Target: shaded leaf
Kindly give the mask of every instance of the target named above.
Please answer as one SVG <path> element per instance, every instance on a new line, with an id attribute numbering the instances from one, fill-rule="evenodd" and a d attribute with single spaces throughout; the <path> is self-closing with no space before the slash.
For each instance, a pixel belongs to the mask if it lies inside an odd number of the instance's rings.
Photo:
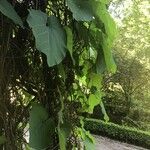
<path id="1" fill-rule="evenodd" d="M 44 13 L 38 10 L 34 10 L 32 9 L 30 10 L 29 11 L 29 15 L 27 19 L 27 21 L 32 29 L 33 33 L 35 37 L 36 43 L 36 48 L 40 51 L 44 53 L 47 57 L 47 61 L 49 66 L 53 66 L 58 64 L 64 59 L 66 52 L 66 36 L 65 32 L 61 26 L 61 25 L 58 20 L 55 16 L 52 16 L 48 17 L 47 14 Z"/>
<path id="2" fill-rule="evenodd" d="M 83 41 L 85 45 L 89 45 L 89 31 L 85 24 L 82 22 L 76 22 L 75 25 L 77 31 L 77 35 L 80 41 L 81 39 Z"/>
<path id="3" fill-rule="evenodd" d="M 60 128 L 58 128 L 59 144 L 60 148 L 60 150 L 66 150 L 66 142 L 67 138 L 66 140 L 66 135 L 64 130 Z"/>
<path id="4" fill-rule="evenodd" d="M 0 145 L 5 143 L 7 141 L 5 136 L 3 135 L 1 136 L 0 137 Z"/>
<path id="5" fill-rule="evenodd" d="M 66 146 L 67 140 L 69 136 L 70 135 L 71 129 L 68 122 L 68 124 L 64 123 L 66 124 L 62 124 L 58 126 L 58 130 L 59 142 L 60 150 L 66 150 Z"/>
<path id="6" fill-rule="evenodd" d="M 104 116 L 104 119 L 107 123 L 109 120 L 109 118 L 106 111 L 102 100 L 100 103 L 100 104 L 102 112 Z"/>
<path id="7" fill-rule="evenodd" d="M 74 65 L 75 63 L 75 61 L 73 57 L 73 36 L 72 31 L 69 27 L 65 27 L 66 32 L 67 36 L 67 49 L 69 50 L 73 63 Z"/>
<path id="8" fill-rule="evenodd" d="M 71 128 L 69 122 L 65 123 L 67 122 L 64 122 L 63 116 L 64 106 L 64 100 L 60 90 L 59 89 L 58 87 L 59 97 L 60 95 L 61 108 L 59 112 L 58 113 L 58 128 L 57 126 L 59 140 L 59 144 L 60 150 L 66 150 L 66 148 L 67 138 L 69 137 L 71 130 Z"/>
<path id="9" fill-rule="evenodd" d="M 58 71 L 64 82 L 66 80 L 66 76 L 65 69 L 62 63 L 61 62 L 58 66 L 57 64 L 58 70 Z"/>
<path id="10" fill-rule="evenodd" d="M 54 132 L 54 127 L 55 129 L 54 123 L 52 119 L 48 117 L 48 113 L 47 113 L 46 109 L 39 104 L 33 104 L 32 108 L 30 112 L 29 125 L 29 131 L 30 135 L 29 142 L 30 147 L 31 147 L 35 149 L 42 149 L 46 148 L 50 145 L 52 138 L 51 140 L 51 136 Z"/>
<path id="11" fill-rule="evenodd" d="M 67 0 L 67 4 L 71 11 L 72 11 L 73 15 L 74 18 L 78 21 L 90 21 L 94 19 L 94 15 L 91 5 L 90 0 Z"/>
<path id="12" fill-rule="evenodd" d="M 106 67 L 105 58 L 104 57 L 103 50 L 100 50 L 99 49 L 97 58 L 96 63 L 96 72 L 99 74 L 101 74 L 105 72 L 107 68 Z"/>
<path id="13" fill-rule="evenodd" d="M 1 12 L 6 16 L 12 20 L 13 20 L 13 22 L 23 27 L 23 23 L 21 19 L 14 9 L 12 5 L 6 0 L 0 0 L 0 12 Z"/>

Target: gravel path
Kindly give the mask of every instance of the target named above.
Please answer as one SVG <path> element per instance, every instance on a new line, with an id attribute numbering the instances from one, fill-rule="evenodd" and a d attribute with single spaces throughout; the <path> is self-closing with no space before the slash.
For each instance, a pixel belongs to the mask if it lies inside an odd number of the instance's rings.
<path id="1" fill-rule="evenodd" d="M 108 138 L 95 135 L 94 136 L 96 139 L 96 150 L 148 150 L 140 147 L 139 147 L 129 144 L 120 142 L 118 141 L 112 140 Z"/>

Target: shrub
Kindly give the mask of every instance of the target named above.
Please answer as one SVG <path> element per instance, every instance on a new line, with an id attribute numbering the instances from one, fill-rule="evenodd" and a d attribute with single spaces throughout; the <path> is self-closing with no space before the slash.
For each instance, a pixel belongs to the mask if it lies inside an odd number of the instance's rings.
<path id="1" fill-rule="evenodd" d="M 115 123 L 107 123 L 100 120 L 94 119 L 86 119 L 85 122 L 85 127 L 86 129 L 91 131 L 91 133 L 104 136 L 124 142 L 132 144 L 139 146 L 141 146 L 145 148 L 150 148 L 150 133 L 139 130 L 138 130 L 135 128 L 131 128 L 114 124 Z"/>

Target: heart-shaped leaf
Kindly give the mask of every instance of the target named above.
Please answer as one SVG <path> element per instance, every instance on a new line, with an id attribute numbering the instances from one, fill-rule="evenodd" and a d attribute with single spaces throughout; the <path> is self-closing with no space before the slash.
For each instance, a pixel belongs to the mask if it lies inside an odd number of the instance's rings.
<path id="1" fill-rule="evenodd" d="M 66 52 L 66 35 L 64 30 L 58 20 L 55 16 L 52 16 L 48 17 L 47 14 L 44 13 L 39 10 L 35 10 L 31 9 L 29 12 L 29 17 L 28 15 L 27 21 L 32 29 L 34 36 L 35 36 L 36 46 L 37 49 L 42 52 L 47 56 L 47 61 L 49 66 L 53 66 L 58 64 L 64 59 Z"/>

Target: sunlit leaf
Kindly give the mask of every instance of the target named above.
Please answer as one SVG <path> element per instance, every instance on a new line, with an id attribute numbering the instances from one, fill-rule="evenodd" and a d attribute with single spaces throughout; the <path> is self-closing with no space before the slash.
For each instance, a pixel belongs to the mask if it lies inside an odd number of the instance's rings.
<path id="1" fill-rule="evenodd" d="M 93 112 L 94 107 L 98 105 L 99 104 L 100 104 L 101 99 L 100 95 L 99 97 L 95 94 L 96 95 L 92 94 L 91 94 L 88 99 L 89 108 L 88 112 L 90 113 L 94 113 Z"/>
<path id="2" fill-rule="evenodd" d="M 49 17 L 44 13 L 39 10 L 35 10 L 31 9 L 30 11 L 29 9 L 29 15 L 27 19 L 27 21 L 32 29 L 33 33 L 35 37 L 36 44 L 36 48 L 40 51 L 44 53 L 47 57 L 47 61 L 49 66 L 53 66 L 58 64 L 64 59 L 66 52 L 66 36 L 65 32 L 61 26 L 61 25 L 58 20 L 55 16 L 51 16 Z"/>
<path id="3" fill-rule="evenodd" d="M 97 88 L 98 89 L 102 88 L 101 87 L 102 78 L 101 74 L 92 73 L 91 72 L 89 76 L 90 80 L 90 81 L 88 85 L 90 86 L 88 87 L 92 87 L 93 86 Z"/>
<path id="4" fill-rule="evenodd" d="M 117 68 L 116 64 L 113 57 L 111 47 L 112 49 L 112 45 L 110 39 L 105 36 L 103 38 L 103 46 L 102 44 L 104 55 L 105 61 L 108 71 L 113 72 L 111 73 L 115 73 Z"/>
<path id="5" fill-rule="evenodd" d="M 110 39 L 113 41 L 117 34 L 117 29 L 116 25 L 114 21 L 110 15 L 106 7 L 106 4 L 102 3 L 98 1 L 97 1 L 94 6 L 95 6 L 95 13 L 96 19 L 94 20 L 96 24 L 96 26 L 105 33 L 108 37 Z M 101 22 L 102 22 L 104 26 L 104 30 L 102 30 L 102 28 L 100 21 Z"/>
<path id="6" fill-rule="evenodd" d="M 95 140 L 93 136 L 88 132 L 90 131 L 86 131 L 83 127 L 82 125 L 82 128 L 77 128 L 78 136 L 80 136 L 83 142 L 85 150 L 95 150 L 96 146 L 95 148 Z"/>
<path id="7" fill-rule="evenodd" d="M 106 7 L 106 4 L 99 1 L 97 1 L 95 7 L 95 18 L 94 22 L 96 25 L 96 27 L 100 29 L 102 33 L 98 33 L 102 35 L 100 38 L 101 40 L 101 46 L 103 50 L 103 54 L 105 62 L 105 64 L 104 65 L 104 60 L 102 64 L 102 60 L 101 60 L 102 66 L 101 68 L 100 66 L 101 64 L 98 64 L 98 61 L 97 63 L 99 71 L 102 72 L 104 71 L 104 67 L 102 67 L 106 64 L 107 70 L 114 73 L 116 70 L 116 65 L 112 55 L 112 46 L 113 42 L 116 37 L 117 33 L 117 29 L 116 25 L 114 21 L 110 15 Z M 102 57 L 100 58 L 103 59 Z M 98 57 L 100 57 L 99 55 Z"/>
<path id="8" fill-rule="evenodd" d="M 1 12 L 6 16 L 12 20 L 13 20 L 13 22 L 23 27 L 23 23 L 21 19 L 16 12 L 11 4 L 6 0 L 0 0 L 0 12 Z"/>

